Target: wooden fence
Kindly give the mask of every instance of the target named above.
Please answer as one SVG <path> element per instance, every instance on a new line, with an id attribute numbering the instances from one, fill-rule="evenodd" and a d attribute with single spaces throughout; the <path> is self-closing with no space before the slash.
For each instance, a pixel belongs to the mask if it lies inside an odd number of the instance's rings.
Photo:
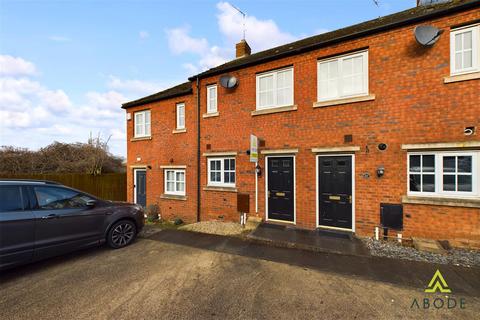
<path id="1" fill-rule="evenodd" d="M 17 179 L 31 179 L 55 181 L 67 186 L 89 193 L 103 199 L 109 200 L 126 201 L 126 173 L 112 173 L 95 176 L 88 174 L 76 174 L 60 173 L 58 174 L 0 174 L 0 178 Z"/>

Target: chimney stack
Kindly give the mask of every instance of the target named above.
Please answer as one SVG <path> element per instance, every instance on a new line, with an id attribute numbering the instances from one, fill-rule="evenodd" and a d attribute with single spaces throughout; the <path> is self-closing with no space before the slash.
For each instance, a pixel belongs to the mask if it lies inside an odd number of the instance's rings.
<path id="1" fill-rule="evenodd" d="M 236 45 L 236 58 L 240 58 L 242 57 L 249 56 L 251 53 L 251 49 L 245 39 L 243 39 L 238 43 Z"/>

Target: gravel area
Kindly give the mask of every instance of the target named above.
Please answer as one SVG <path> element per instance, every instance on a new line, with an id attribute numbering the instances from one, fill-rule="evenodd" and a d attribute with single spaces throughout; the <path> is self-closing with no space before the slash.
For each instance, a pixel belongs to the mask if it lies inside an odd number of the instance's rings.
<path id="1" fill-rule="evenodd" d="M 178 228 L 181 230 L 191 231 L 211 234 L 224 235 L 240 235 L 245 232 L 252 230 L 248 226 L 244 228 L 238 223 L 231 222 L 209 221 L 201 222 L 186 225 Z"/>
<path id="2" fill-rule="evenodd" d="M 449 264 L 468 267 L 480 267 L 480 251 L 454 248 L 450 249 L 446 255 L 419 251 L 412 247 L 403 246 L 397 242 L 389 241 L 376 241 L 370 238 L 363 240 L 370 251 L 371 255 L 401 259 L 420 261 L 442 264 Z"/>

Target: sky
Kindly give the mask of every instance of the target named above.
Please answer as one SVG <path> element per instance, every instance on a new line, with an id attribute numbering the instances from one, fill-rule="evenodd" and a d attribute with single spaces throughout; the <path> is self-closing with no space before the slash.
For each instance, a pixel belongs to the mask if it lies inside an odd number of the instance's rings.
<path id="1" fill-rule="evenodd" d="M 378 0 L 378 6 L 371 0 L 306 0 L 276 1 L 268 0 L 197 1 L 173 1 L 133 0 L 99 1 L 87 0 L 23 1 L 0 0 L 0 146 L 15 146 L 36 150 L 53 142 L 86 142 L 91 134 L 109 140 L 110 151 L 116 155 L 126 157 L 126 127 L 125 112 L 121 107 L 122 103 L 148 95 L 186 81 L 189 76 L 233 59 L 235 43 L 242 39 L 243 18 L 230 4 L 234 5 L 246 13 L 246 39 L 252 49 L 252 53 L 310 36 L 326 32 L 410 8 L 415 6 L 416 0 Z"/>

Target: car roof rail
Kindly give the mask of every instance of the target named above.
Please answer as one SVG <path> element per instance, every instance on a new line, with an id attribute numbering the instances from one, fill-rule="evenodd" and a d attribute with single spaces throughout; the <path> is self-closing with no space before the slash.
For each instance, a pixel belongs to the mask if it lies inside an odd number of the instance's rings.
<path id="1" fill-rule="evenodd" d="M 42 184 L 57 185 L 61 185 L 61 183 L 54 181 L 48 180 L 28 179 L 18 179 L 4 178 L 0 178 L 0 183 L 2 182 L 13 183 L 17 182 L 18 183 L 23 183 Z"/>

